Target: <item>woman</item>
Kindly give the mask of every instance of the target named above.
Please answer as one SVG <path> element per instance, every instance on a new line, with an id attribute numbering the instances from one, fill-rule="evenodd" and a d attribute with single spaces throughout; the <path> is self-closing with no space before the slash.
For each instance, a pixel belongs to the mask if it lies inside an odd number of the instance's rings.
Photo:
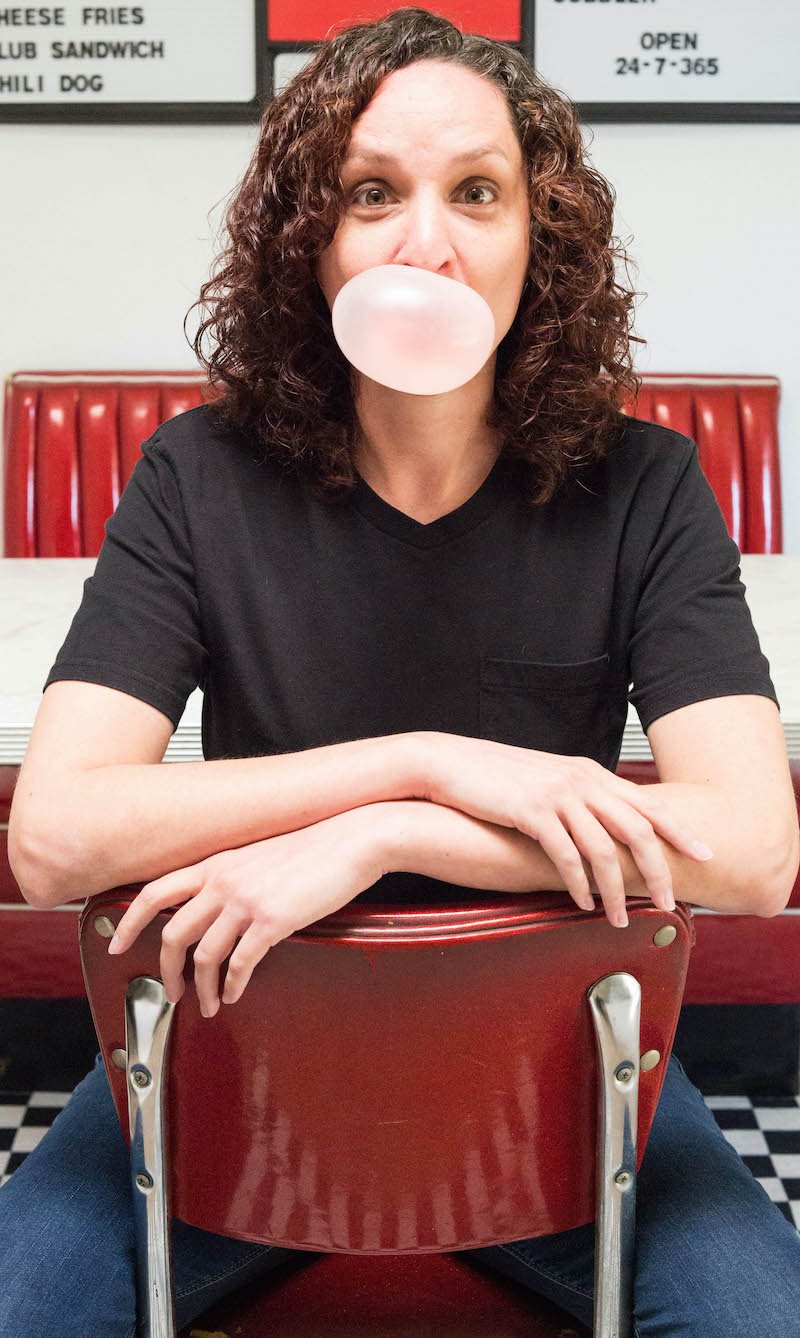
<path id="1" fill-rule="evenodd" d="M 585 160 L 575 111 L 509 47 L 461 32 L 427 11 L 407 8 L 334 37 L 264 111 L 257 150 L 228 215 L 230 242 L 222 272 L 202 290 L 213 328 L 218 345 L 207 365 L 224 398 L 167 422 L 145 443 L 46 689 L 17 792 L 34 791 L 48 713 L 66 730 L 67 706 L 111 711 L 107 688 L 125 696 L 127 734 L 105 716 L 103 766 L 71 775 L 71 825 L 89 813 L 82 856 L 53 883 L 52 901 L 150 877 L 119 928 L 123 951 L 161 906 L 177 906 L 160 962 L 170 998 L 181 997 L 186 953 L 195 944 L 195 983 L 206 1016 L 242 997 L 253 968 L 275 941 L 354 899 L 447 899 L 472 886 L 507 891 L 560 887 L 591 908 L 599 894 L 611 921 L 624 925 L 625 891 L 648 889 L 657 905 L 672 906 L 672 874 L 695 877 L 694 839 L 727 830 L 701 788 L 676 786 L 670 807 L 616 776 L 630 680 L 643 727 L 691 703 L 737 694 L 757 703 L 774 731 L 778 704 L 737 577 L 737 555 L 689 438 L 621 415 L 619 405 L 636 388 L 627 325 L 633 294 L 615 284 L 611 191 Z M 635 1334 L 720 1338 L 751 1331 L 800 1338 L 800 1241 L 743 1164 L 673 1056 L 638 1180 Z M 127 1158 L 101 1059 L 0 1196 L 0 1333 L 22 1338 L 134 1335 L 134 1252 Z M 362 269 L 386 263 L 419 267 L 471 285 L 491 305 L 498 337 L 490 359 L 472 381 L 445 395 L 397 393 L 349 367 L 332 337 L 330 309 L 341 286 Z M 292 1253 L 204 1233 L 173 1221 L 173 1266 L 178 1325 Z M 471 1252 L 591 1323 L 594 1227 Z M 204 686 L 204 763 L 173 769 L 129 764 L 159 760 L 196 684 Z M 689 644 L 706 668 L 700 681 L 687 664 Z"/>

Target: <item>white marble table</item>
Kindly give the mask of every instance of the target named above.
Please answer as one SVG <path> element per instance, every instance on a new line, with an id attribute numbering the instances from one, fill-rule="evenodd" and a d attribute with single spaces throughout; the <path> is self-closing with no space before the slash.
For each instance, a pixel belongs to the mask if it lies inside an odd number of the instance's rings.
<path id="1" fill-rule="evenodd" d="M 44 683 L 82 597 L 84 580 L 93 573 L 96 558 L 14 559 L 0 559 L 0 765 L 17 765 L 23 760 Z M 741 570 L 748 604 L 776 687 L 790 757 L 800 758 L 800 555 L 742 555 Z M 165 754 L 165 761 L 202 760 L 201 731 L 202 694 L 198 688 L 190 697 L 183 716 Z M 623 760 L 652 759 L 650 749 L 633 707 L 629 707 L 621 755 Z"/>

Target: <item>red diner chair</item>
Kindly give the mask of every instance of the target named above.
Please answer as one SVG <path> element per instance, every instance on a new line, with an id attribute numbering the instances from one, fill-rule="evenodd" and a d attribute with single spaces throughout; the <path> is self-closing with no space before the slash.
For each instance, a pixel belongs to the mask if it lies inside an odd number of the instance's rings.
<path id="1" fill-rule="evenodd" d="M 86 992 L 123 1135 L 129 1148 L 138 1269 L 138 1321 L 145 1338 L 176 1338 L 169 1231 L 171 1216 L 220 1235 L 307 1252 L 216 1303 L 180 1334 L 343 1338 L 367 1331 L 376 1338 L 553 1338 L 590 1332 L 561 1308 L 459 1252 L 595 1224 L 594 1335 L 598 1338 L 624 1338 L 631 1334 L 636 1184 L 673 1043 L 695 933 L 689 905 L 662 912 L 647 898 L 631 898 L 627 929 L 613 929 L 602 910 L 582 912 L 564 892 L 488 896 L 433 906 L 353 903 L 278 942 L 258 964 L 240 1002 L 205 1020 L 199 1012 L 189 949 L 184 996 L 170 1005 L 159 977 L 161 934 L 173 911 L 160 912 L 123 956 L 108 956 L 108 940 L 142 883 L 118 887 L 88 899 L 79 916 L 79 942 Z"/>

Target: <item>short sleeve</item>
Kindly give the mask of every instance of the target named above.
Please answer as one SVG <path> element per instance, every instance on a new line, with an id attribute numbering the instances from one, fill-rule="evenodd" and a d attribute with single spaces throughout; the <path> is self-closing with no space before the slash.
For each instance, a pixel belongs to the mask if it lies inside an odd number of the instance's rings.
<path id="1" fill-rule="evenodd" d="M 766 657 L 762 653 L 740 578 L 740 550 L 730 534 L 713 491 L 701 468 L 696 443 L 688 442 L 655 540 L 644 565 L 629 647 L 632 689 L 628 695 L 637 712 L 644 732 L 660 716 L 697 701 L 728 695 L 751 694 L 766 696 L 779 705 Z"/>
<path id="2" fill-rule="evenodd" d="M 106 522 L 104 538 L 93 573 L 84 583 L 82 600 L 42 690 L 54 681 L 75 679 L 116 688 L 150 704 L 166 714 L 177 728 L 190 693 L 204 680 L 207 652 L 203 643 L 192 553 L 177 473 L 156 434 L 146 442 L 113 514 Z"/>

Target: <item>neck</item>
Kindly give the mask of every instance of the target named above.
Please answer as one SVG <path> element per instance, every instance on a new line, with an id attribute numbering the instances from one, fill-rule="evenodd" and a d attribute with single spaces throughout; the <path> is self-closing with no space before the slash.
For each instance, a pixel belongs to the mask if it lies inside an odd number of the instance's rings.
<path id="1" fill-rule="evenodd" d="M 498 430 L 487 427 L 487 419 L 493 388 L 493 362 L 465 386 L 442 395 L 424 396 L 400 393 L 363 377 L 357 404 L 358 435 L 353 454 L 354 467 L 371 488 L 392 506 L 425 522 L 426 514 L 434 519 L 458 507 L 474 493 L 488 475 L 499 454 L 502 442 Z"/>

